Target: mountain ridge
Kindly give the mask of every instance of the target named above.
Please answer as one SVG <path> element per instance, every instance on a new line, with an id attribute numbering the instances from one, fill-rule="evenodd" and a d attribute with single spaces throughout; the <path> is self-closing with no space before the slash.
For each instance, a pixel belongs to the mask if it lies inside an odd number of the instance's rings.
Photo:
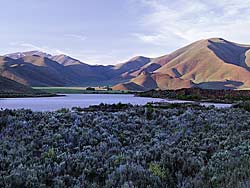
<path id="1" fill-rule="evenodd" d="M 32 86 L 72 86 L 103 85 L 113 85 L 115 89 L 125 90 L 127 88 L 135 88 L 135 90 L 162 89 L 175 89 L 195 87 L 205 87 L 219 89 L 242 89 L 250 87 L 250 45 L 234 43 L 221 38 L 210 38 L 196 41 L 173 52 L 163 56 L 154 58 L 150 58 L 142 56 L 137 56 L 123 63 L 105 66 L 99 65 L 90 65 L 74 58 L 63 54 L 54 56 L 43 52 L 36 51 L 8 54 L 0 58 L 0 75 L 4 76 L 24 84 Z M 47 78 L 42 77 L 43 74 Z"/>
<path id="2" fill-rule="evenodd" d="M 229 89 L 227 80 L 236 82 L 230 82 L 230 89 L 244 88 L 248 88 L 250 86 L 249 83 L 250 74 L 247 65 L 249 65 L 249 57 L 248 52 L 250 48 L 250 45 L 244 45 L 238 44 L 219 38 L 212 38 L 210 39 L 200 40 L 193 43 L 177 50 L 167 55 L 154 59 L 152 63 L 162 66 L 153 72 L 155 74 L 165 74 L 171 77 L 168 78 L 179 78 L 186 81 L 193 82 L 193 84 L 182 85 L 177 82 L 174 88 L 168 87 L 167 89 L 179 89 L 181 85 L 181 87 L 200 87 L 200 85 L 206 85 L 203 83 L 209 83 L 209 88 L 219 89 Z M 162 89 L 166 89 L 164 85 L 157 84 L 157 88 Z M 242 62 L 242 56 L 247 53 L 246 57 Z M 130 80 L 130 82 L 138 83 L 138 81 Z M 161 79 L 157 81 L 160 82 L 167 81 Z M 218 83 L 221 83 L 220 87 L 218 88 Z M 239 83 L 243 83 L 240 86 Z M 238 83 L 234 84 L 231 83 Z"/>

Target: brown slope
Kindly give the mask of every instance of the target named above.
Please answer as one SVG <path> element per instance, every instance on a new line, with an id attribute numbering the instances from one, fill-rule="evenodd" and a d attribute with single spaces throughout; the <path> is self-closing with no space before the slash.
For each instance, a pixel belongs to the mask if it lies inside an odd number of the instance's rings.
<path id="1" fill-rule="evenodd" d="M 52 56 L 51 59 L 65 66 L 77 65 L 81 64 L 80 65 L 90 66 L 89 65 L 82 62 L 76 59 L 75 59 L 63 54 L 60 55 Z"/>
<path id="2" fill-rule="evenodd" d="M 204 59 L 205 57 L 209 59 L 211 57 L 209 56 L 205 56 L 207 52 L 208 51 L 212 51 L 216 57 L 226 63 L 233 64 L 246 68 L 246 67 L 243 62 L 242 64 L 242 60 L 241 56 L 249 49 L 250 49 L 250 45 L 246 45 L 238 44 L 219 38 L 210 38 L 212 39 L 200 40 L 180 49 L 179 49 L 172 53 L 155 59 L 153 63 L 161 64 L 162 66 L 166 66 L 166 64 L 170 64 L 167 66 L 172 66 L 184 61 L 192 60 L 194 57 L 199 56 L 198 60 L 200 61 Z"/>
<path id="3" fill-rule="evenodd" d="M 194 84 L 204 88 L 225 89 L 246 88 L 250 87 L 250 76 L 249 67 L 250 51 L 249 53 L 250 46 L 233 43 L 220 38 L 212 38 L 210 39 L 197 41 L 170 54 L 155 59 L 149 64 L 156 64 L 162 66 L 153 72 L 159 79 L 153 79 L 156 83 L 152 83 L 152 89 L 156 84 L 158 88 L 165 89 L 176 89 L 184 87 L 192 87 Z M 146 81 L 140 75 L 130 81 L 138 80 L 134 83 L 142 84 Z M 167 75 L 164 79 L 162 75 Z M 150 88 L 149 85 L 146 86 Z"/>
<path id="4" fill-rule="evenodd" d="M 136 76 L 135 77 L 139 75 L 144 72 L 153 72 L 161 67 L 161 65 L 153 62 L 152 61 L 143 66 L 138 70 L 129 74 L 132 76 Z"/>
<path id="5" fill-rule="evenodd" d="M 146 90 L 145 88 L 141 86 L 136 84 L 137 83 L 129 82 L 128 83 L 124 83 L 118 84 L 112 87 L 113 90 L 118 90 L 122 91 L 120 90 L 127 91 L 146 91 Z"/>
<path id="6" fill-rule="evenodd" d="M 176 78 L 168 75 L 169 74 L 153 73 L 148 73 L 146 76 L 145 73 L 142 73 L 142 74 L 131 80 L 131 82 L 136 83 L 136 84 L 144 87 L 146 91 L 147 90 L 154 89 L 158 88 L 163 90 L 168 89 L 172 89 L 189 88 L 193 86 L 194 84 L 189 80 L 184 80 L 180 78 Z"/>
<path id="7" fill-rule="evenodd" d="M 141 72 L 145 71 L 152 72 L 156 71 L 169 62 L 180 56 L 188 50 L 194 50 L 192 49 L 202 41 L 198 41 L 179 49 L 174 52 L 170 54 L 166 55 L 156 58 L 151 58 L 151 61 L 143 66 L 137 71 L 130 74 L 137 77 Z M 178 71 L 174 70 L 173 69 L 174 74 L 177 74 L 174 76 L 178 76 L 179 75 Z"/>
<path id="8" fill-rule="evenodd" d="M 199 84 L 205 82 L 218 82 L 229 80 L 247 83 L 250 75 L 248 70 L 247 63 L 245 60 L 243 62 L 241 57 L 250 49 L 250 46 L 243 45 L 232 43 L 222 39 L 214 38 L 212 39 L 204 40 L 197 42 L 193 44 L 187 48 L 178 56 L 165 62 L 165 65 L 160 68 L 155 72 L 162 73 L 166 73 L 174 77 L 179 77 L 186 80 L 191 80 L 195 83 Z"/>
<path id="9" fill-rule="evenodd" d="M 142 73 L 135 78 L 132 79 L 131 82 L 141 86 L 144 88 L 146 89 L 144 90 L 148 90 L 152 89 L 157 88 L 157 84 L 155 80 L 153 78 L 151 74 L 147 72 L 144 72 Z"/>
<path id="10" fill-rule="evenodd" d="M 144 91 L 158 88 L 163 90 L 168 89 L 172 89 L 189 88 L 194 86 L 194 84 L 189 80 L 184 80 L 180 78 L 178 78 L 172 77 L 166 74 L 157 73 L 153 73 L 143 72 L 135 78 L 130 80 L 130 82 L 123 84 L 118 84 L 113 87 L 116 90 L 128 90 L 128 87 L 127 87 L 130 83 L 138 87 L 133 87 L 133 90 L 142 91 Z"/>
<path id="11" fill-rule="evenodd" d="M 151 75 L 157 84 L 157 88 L 161 89 L 162 90 L 171 89 L 175 90 L 176 89 L 186 88 L 190 88 L 194 86 L 195 85 L 192 81 L 188 80 L 186 80 L 179 78 L 172 77 L 166 74 L 163 74 L 155 73 Z"/>

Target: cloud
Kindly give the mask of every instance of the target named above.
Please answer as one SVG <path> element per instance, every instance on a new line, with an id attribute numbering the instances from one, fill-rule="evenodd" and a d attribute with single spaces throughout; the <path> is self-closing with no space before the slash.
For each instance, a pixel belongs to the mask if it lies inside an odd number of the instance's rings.
<path id="1" fill-rule="evenodd" d="M 68 37 L 79 40 L 84 41 L 88 38 L 87 37 L 83 35 L 73 34 L 67 34 L 64 36 Z"/>
<path id="2" fill-rule="evenodd" d="M 119 60 L 118 56 L 112 53 L 108 53 L 86 50 L 78 50 L 80 51 L 75 51 L 69 54 L 73 55 L 71 56 L 82 61 L 83 62 L 94 65 L 106 65 L 115 64 L 120 61 Z"/>
<path id="3" fill-rule="evenodd" d="M 132 35 L 138 38 L 144 42 L 147 43 L 152 43 L 156 45 L 161 45 L 163 40 L 165 40 L 165 36 L 160 34 L 150 35 L 143 34 L 139 33 L 133 33 Z"/>
<path id="4" fill-rule="evenodd" d="M 175 1 L 165 0 L 139 0 L 142 6 L 143 6 L 150 10 L 139 20 L 139 24 L 145 32 L 139 33 L 133 33 L 132 35 L 138 39 L 146 43 L 150 43 L 154 45 L 161 45 L 166 46 L 173 42 L 180 45 L 192 42 L 203 38 L 218 37 L 223 37 L 229 40 L 232 40 L 236 42 L 246 43 L 250 43 L 249 31 L 250 29 L 250 0 L 219 0 L 221 1 L 213 0 L 208 1 L 202 0 L 188 0 L 190 1 L 182 0 Z"/>

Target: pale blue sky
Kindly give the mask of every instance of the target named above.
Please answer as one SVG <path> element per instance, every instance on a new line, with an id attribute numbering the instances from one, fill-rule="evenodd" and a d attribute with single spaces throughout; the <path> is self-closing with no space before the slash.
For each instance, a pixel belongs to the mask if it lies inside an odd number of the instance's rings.
<path id="1" fill-rule="evenodd" d="M 0 36 L 0 54 L 4 54 L 18 51 L 37 50 L 45 51 L 52 54 L 64 53 L 90 64 L 114 64 L 122 62 L 134 56 L 139 55 L 154 57 L 166 54 L 182 46 L 199 39 L 214 37 L 220 37 L 237 42 L 250 44 L 250 0 L 182 0 L 178 0 L 174 1 L 170 0 L 1 0 L 0 23 L 1 23 Z"/>

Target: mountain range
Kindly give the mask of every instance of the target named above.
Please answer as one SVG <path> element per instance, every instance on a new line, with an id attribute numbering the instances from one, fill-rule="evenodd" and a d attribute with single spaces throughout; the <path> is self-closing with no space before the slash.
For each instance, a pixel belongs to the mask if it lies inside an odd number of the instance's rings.
<path id="1" fill-rule="evenodd" d="M 250 45 L 246 45 L 234 43 L 221 38 L 211 38 L 197 41 L 189 45 L 179 49 L 169 54 L 155 58 L 151 58 L 140 56 L 135 57 L 121 64 L 104 66 L 102 65 L 90 65 L 65 55 L 59 55 L 53 56 L 44 52 L 34 51 L 8 54 L 0 57 L 0 75 L 7 78 L 28 86 L 93 86 L 110 85 L 116 90 L 139 90 L 141 91 L 153 89 L 175 89 L 197 87 L 211 89 L 243 89 L 250 88 Z"/>

